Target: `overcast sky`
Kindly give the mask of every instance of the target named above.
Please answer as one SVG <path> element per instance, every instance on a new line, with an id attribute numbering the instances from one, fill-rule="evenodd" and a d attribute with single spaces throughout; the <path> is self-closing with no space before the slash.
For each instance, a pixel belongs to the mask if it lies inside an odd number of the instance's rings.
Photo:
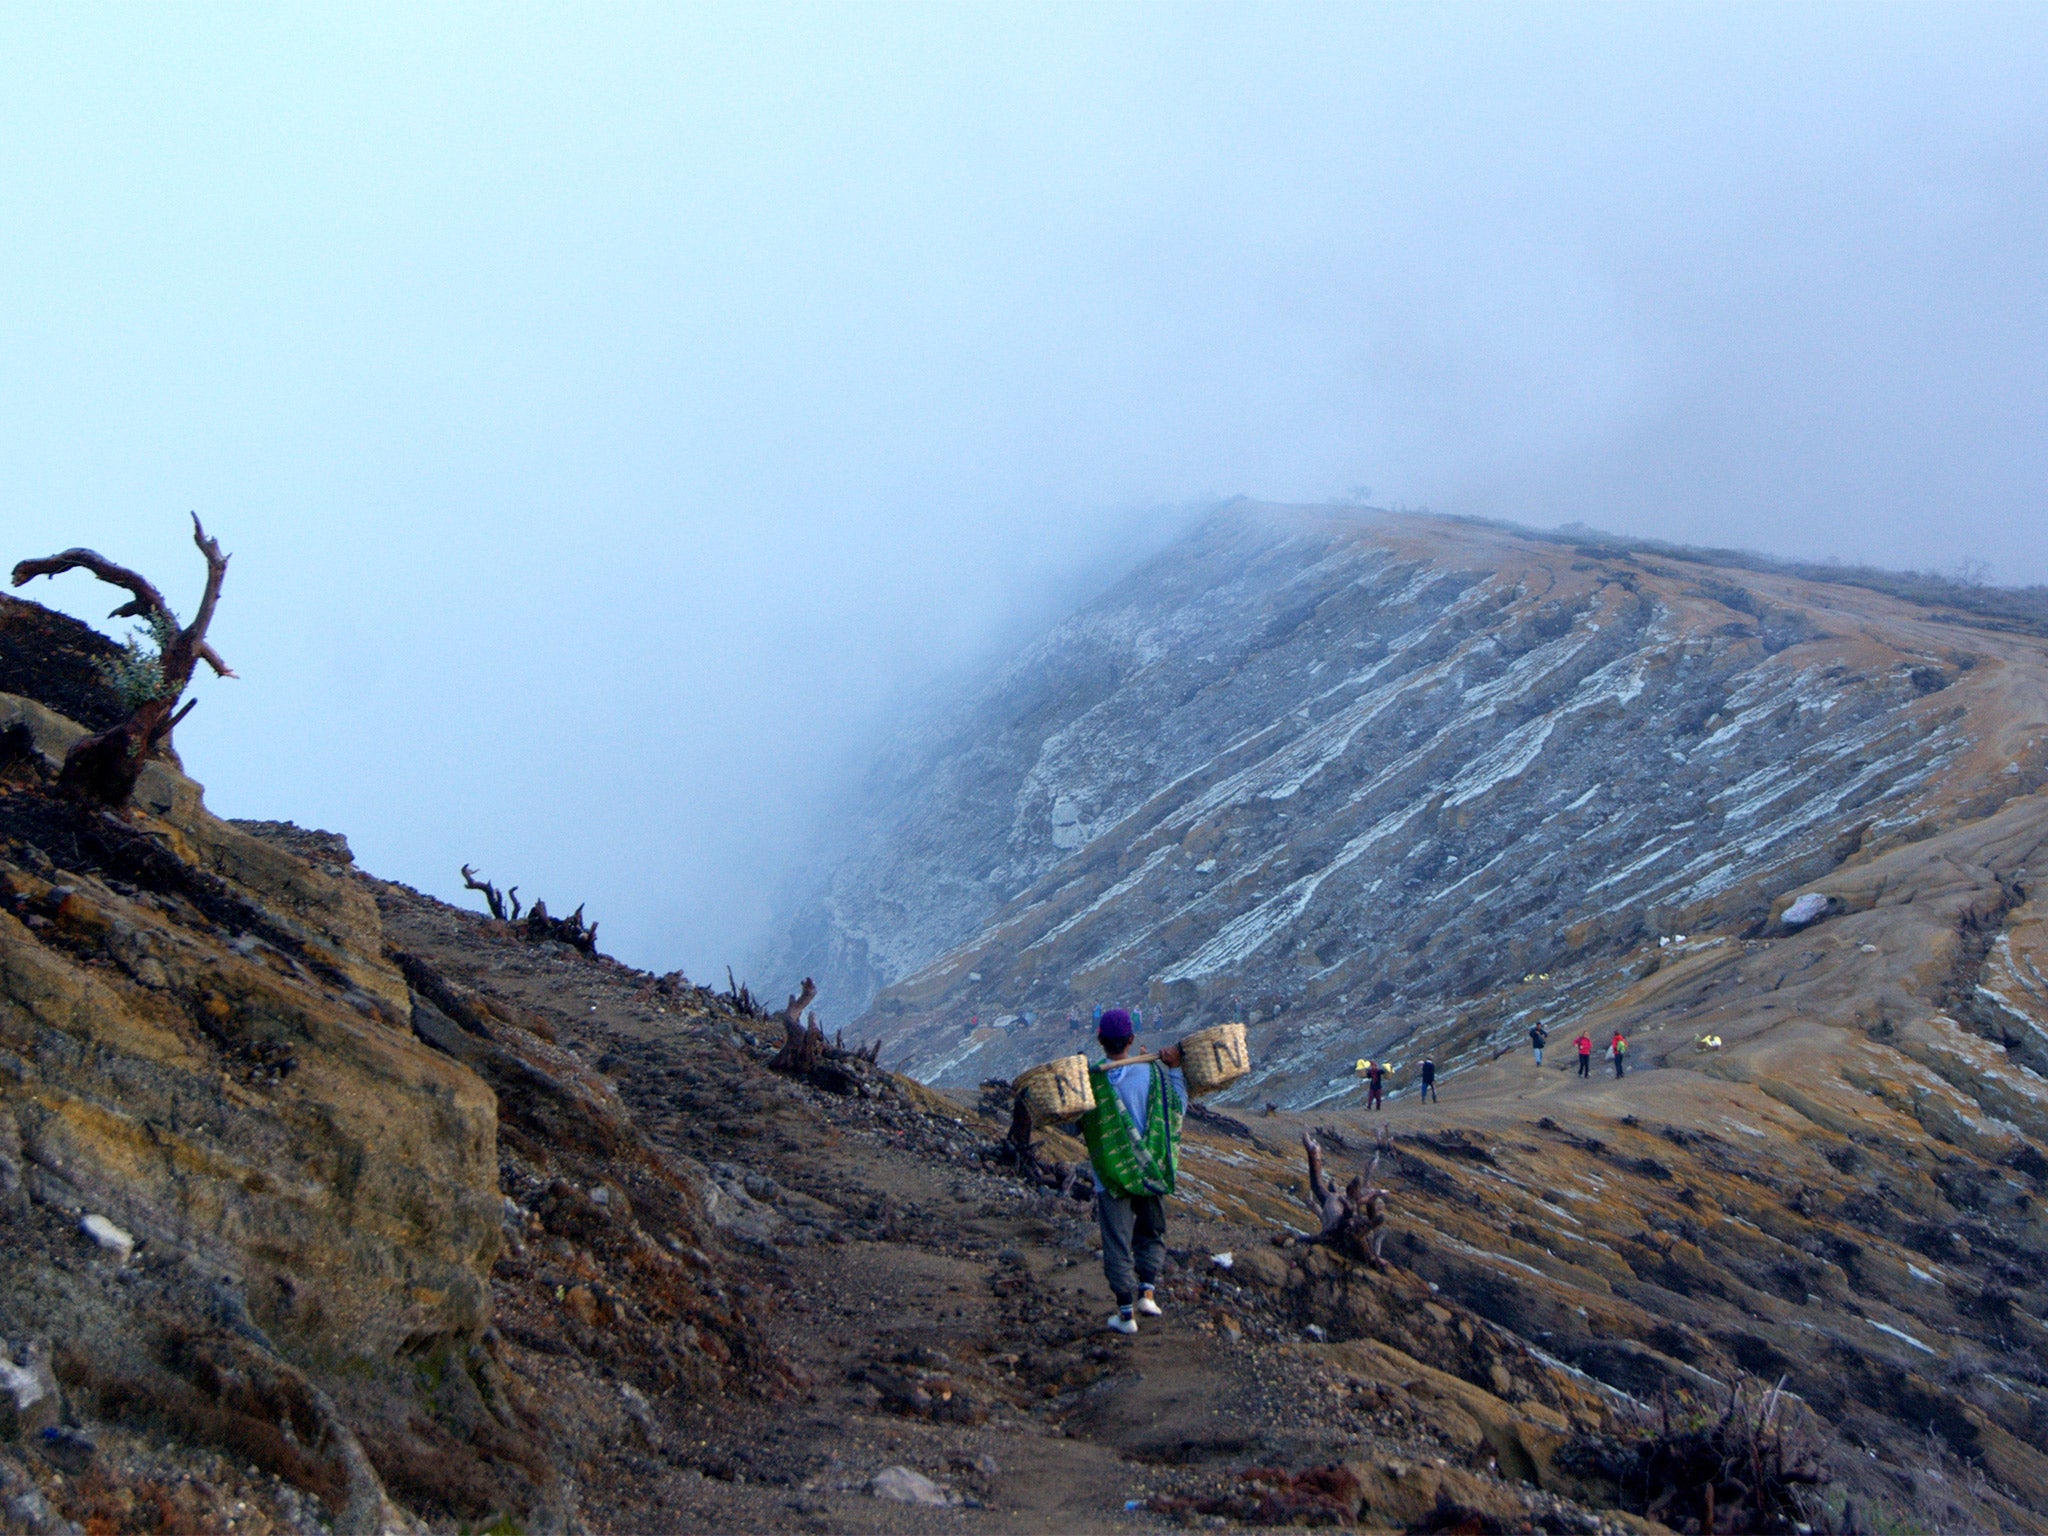
<path id="1" fill-rule="evenodd" d="M 2048 7 L 1280 7 L 1241 7 L 134 7 L 12 7 L 0 16 L 0 443 L 6 561 L 82 542 L 146 569 L 189 609 L 200 567 L 181 519 L 196 507 L 235 556 L 215 637 L 242 679 L 204 684 L 180 744 L 217 810 L 342 828 L 373 870 L 449 895 L 464 859 L 558 908 L 586 899 L 622 958 L 708 977 L 750 946 L 776 880 L 909 691 L 975 669 L 1178 529 L 1205 497 L 1319 500 L 1370 485 L 1376 500 L 1902 566 L 1983 559 L 1999 580 L 2048 581 L 2042 490 L 2048 473 Z M 98 619 L 112 602 L 76 575 L 28 594 Z"/>

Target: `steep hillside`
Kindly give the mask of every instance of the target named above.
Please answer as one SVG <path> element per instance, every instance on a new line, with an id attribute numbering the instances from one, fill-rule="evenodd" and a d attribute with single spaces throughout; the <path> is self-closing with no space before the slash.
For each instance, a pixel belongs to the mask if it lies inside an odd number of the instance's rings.
<path id="1" fill-rule="evenodd" d="M 2041 796 L 2025 789 L 1930 816 L 1923 838 L 1866 846 L 1817 879 L 1829 915 L 1797 935 L 1694 932 L 1681 944 L 1587 945 L 1577 964 L 1478 996 L 1432 1023 L 1452 1064 L 1441 1104 L 1400 1095 L 1375 1125 L 1353 1106 L 1194 1121 L 1172 1220 L 1164 1318 L 1110 1339 L 1087 1205 L 1049 1187 L 1011 1141 L 1002 1085 L 956 1100 L 847 1056 L 796 1078 L 772 1069 L 783 1026 L 744 1005 L 439 903 L 358 869 L 338 835 L 216 819 L 172 764 L 153 765 L 130 812 L 91 809 L 54 789 L 53 760 L 81 728 L 48 701 L 94 706 L 90 635 L 38 609 L 0 606 L 0 1222 L 10 1261 L 0 1314 L 0 1528 L 39 1532 L 543 1530 L 1135 1530 L 1351 1520 L 1370 1529 L 1637 1532 L 1705 1527 L 1701 1483 L 1650 1472 L 1678 1448 L 1714 1452 L 1720 1529 L 1754 1509 L 1752 1440 L 1709 1434 L 1732 1394 L 1771 1406 L 1798 1470 L 1824 1480 L 1775 1524 L 1918 1530 L 2039 1530 L 2048 1507 L 2048 1217 L 2039 1050 L 2044 929 L 2024 866 L 2039 859 Z M 1375 1163 L 1390 1196 L 1384 1263 L 1313 1239 L 1297 1132 L 1315 1128 L 1343 1175 Z M 1529 1007 L 1635 1035 L 1642 1071 L 1592 1082 L 1457 1044 L 1516 1030 Z"/>
<path id="2" fill-rule="evenodd" d="M 984 871 L 982 907 L 919 913 L 928 934 L 957 930 L 944 952 L 880 994 L 870 1017 L 919 1076 L 961 1086 L 1081 1046 L 1091 1002 L 1142 1001 L 1154 1031 L 1247 1017 L 1258 1071 L 1225 1101 L 1281 1107 L 1259 1134 L 1320 1122 L 1359 1140 L 1392 1134 L 1396 1217 L 1390 1257 L 1553 1359 L 1647 1402 L 1684 1388 L 1724 1393 L 1743 1372 L 1785 1379 L 1875 1480 L 1935 1529 L 2040 1528 L 2048 1493 L 2048 957 L 2037 875 L 2048 862 L 2048 644 L 2024 625 L 1843 584 L 1433 520 L 1239 509 L 1050 641 L 980 707 L 1006 722 L 943 756 L 911 810 L 913 854 L 844 871 L 837 896 L 910 873 L 943 826 L 979 839 L 939 853 L 959 890 Z M 1371 1327 L 1352 1290 L 1297 1266 L 1289 1294 L 1336 1336 Z M 1630 1075 L 1576 1077 L 1569 1040 L 1630 1038 Z M 1393 1102 L 1368 1114 L 1351 1062 L 1365 1053 L 1396 1062 Z M 1443 1068 L 1440 1103 L 1415 1098 L 1415 1064 L 1428 1054 Z M 1525 1036 L 1540 1018 L 1553 1041 L 1539 1070 Z"/>
<path id="3" fill-rule="evenodd" d="M 51 703 L 111 711 L 90 666 L 104 642 L 31 604 L 0 605 L 0 1221 L 0 1529 L 41 1535 L 266 1532 L 1160 1529 L 1198 1506 L 1434 1529 L 1445 1520 L 1588 1532 L 1642 1531 L 1611 1478 L 1565 1453 L 1629 1427 L 1619 1401 L 1408 1274 L 1326 1261 L 1373 1291 L 1373 1335 L 1433 1355 L 1323 1355 L 1283 1289 L 1289 1270 L 1268 1243 L 1302 1214 L 1288 1160 L 1244 1152 L 1241 1131 L 1197 1131 L 1162 1323 L 1109 1348 L 1086 1206 L 1024 1178 L 1000 1102 L 975 1112 L 847 1055 L 802 1078 L 771 1069 L 783 1026 L 745 1005 L 432 900 L 356 868 L 345 838 L 281 823 L 224 823 L 172 763 L 150 764 L 134 807 L 111 812 L 60 791 L 54 767 L 83 728 Z M 1197 1254 L 1249 1254 L 1242 1281 Z"/>
<path id="4" fill-rule="evenodd" d="M 1041 1058 L 1094 1003 L 1135 1001 L 1178 1024 L 1253 1019 L 1262 1075 L 1245 1093 L 1303 1103 L 1343 1084 L 1351 1061 L 1437 1029 L 1534 973 L 1564 977 L 1683 932 L 1763 933 L 1775 907 L 1835 869 L 1983 816 L 2042 783 L 2048 647 L 1863 588 L 1575 546 L 1437 519 L 1237 507 L 1048 639 L 981 701 L 892 803 L 894 833 L 840 873 L 816 923 L 831 928 L 834 953 L 918 959 L 873 1005 L 899 1060 L 936 1081 L 967 1082 Z"/>
<path id="5" fill-rule="evenodd" d="M 724 1302 L 701 1171 L 651 1152 L 605 1082 L 562 1047 L 546 1018 L 450 983 L 386 921 L 392 890 L 358 875 L 341 837 L 217 820 L 172 762 L 149 764 L 132 808 L 114 813 L 57 790 L 54 769 L 84 728 L 49 704 L 113 716 L 90 664 L 106 643 L 68 619 L 11 600 L 0 607 L 0 931 L 0 1227 L 10 1251 L 0 1321 L 0 1498 L 10 1530 L 108 1530 L 406 1529 L 419 1518 L 561 1529 L 578 1518 L 574 1471 L 533 1378 L 496 1325 L 515 1296 L 498 1267 L 522 1220 L 574 1232 L 602 1260 L 634 1259 L 612 1294 L 640 1317 L 629 1380 L 698 1394 L 771 1389 L 779 1369 L 755 1328 Z M 580 1368 L 555 1389 L 588 1394 L 617 1353 L 587 1338 L 557 1348 Z M 599 1224 L 568 1181 L 617 1189 L 634 1215 Z M 617 1386 L 597 1392 L 616 1416 Z"/>

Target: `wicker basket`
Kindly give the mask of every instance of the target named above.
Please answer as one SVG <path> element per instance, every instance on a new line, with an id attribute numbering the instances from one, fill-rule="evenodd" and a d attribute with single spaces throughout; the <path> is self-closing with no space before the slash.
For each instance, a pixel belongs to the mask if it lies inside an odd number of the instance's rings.
<path id="1" fill-rule="evenodd" d="M 1030 1068 L 1014 1080 L 1015 1091 L 1027 1102 L 1035 1126 L 1075 1121 L 1095 1107 L 1086 1056 L 1077 1054 Z"/>
<path id="2" fill-rule="evenodd" d="M 1211 1094 L 1247 1075 L 1250 1069 L 1245 1026 L 1239 1022 L 1230 1022 L 1195 1032 L 1180 1042 L 1181 1064 L 1190 1095 L 1197 1097 Z"/>

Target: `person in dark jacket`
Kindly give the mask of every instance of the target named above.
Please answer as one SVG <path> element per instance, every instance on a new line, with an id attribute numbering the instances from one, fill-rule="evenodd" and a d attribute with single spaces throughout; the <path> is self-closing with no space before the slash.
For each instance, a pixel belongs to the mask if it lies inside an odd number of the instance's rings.
<path id="1" fill-rule="evenodd" d="M 1383 1098 L 1384 1084 L 1387 1068 L 1384 1062 L 1370 1061 L 1367 1068 L 1368 1106 L 1369 1110 L 1379 1110 L 1383 1108 Z"/>
<path id="2" fill-rule="evenodd" d="M 1548 1038 L 1546 1030 L 1540 1021 L 1530 1026 L 1529 1035 L 1534 1054 L 1534 1064 L 1539 1068 L 1543 1062 L 1543 1052 Z"/>
<path id="3" fill-rule="evenodd" d="M 1439 1101 L 1435 1086 L 1437 1071 L 1433 1058 L 1425 1058 L 1420 1067 L 1420 1096 L 1423 1101 Z"/>

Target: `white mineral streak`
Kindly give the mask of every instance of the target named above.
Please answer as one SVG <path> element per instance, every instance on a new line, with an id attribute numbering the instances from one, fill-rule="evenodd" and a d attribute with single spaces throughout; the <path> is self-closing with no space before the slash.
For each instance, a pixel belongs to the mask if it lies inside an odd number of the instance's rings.
<path id="1" fill-rule="evenodd" d="M 1645 910 L 1702 910 L 1687 926 L 1752 920 L 1777 892 L 1817 879 L 1846 824 L 1888 841 L 1912 835 L 1937 776 L 1972 759 L 1966 709 L 1922 694 L 1881 632 L 1837 643 L 1846 621 L 1831 620 L 1777 655 L 1763 651 L 1752 614 L 1739 636 L 1719 632 L 1729 617 L 1682 584 L 1554 556 L 1498 567 L 1495 534 L 1474 533 L 1465 556 L 1424 557 L 1429 538 L 1257 509 L 1227 516 L 1033 647 L 982 693 L 926 725 L 886 776 L 893 789 L 858 828 L 866 853 L 836 868 L 787 973 L 829 975 L 856 1006 L 866 987 L 919 973 L 901 1015 L 907 1065 L 949 1086 L 1043 1058 L 1070 1007 L 1124 1000 L 1194 1020 L 1283 1012 L 1285 1047 L 1265 1050 L 1246 1097 L 1276 1078 L 1290 1104 L 1349 1087 L 1336 1077 L 1368 1042 L 1320 1026 L 1349 1015 L 1435 1028 L 1457 992 L 1557 966 L 1546 1007 L 1562 1004 L 1575 946 L 1640 943 Z M 1983 1070 L 1951 1049 L 1935 1064 L 1962 1087 L 1922 1093 L 1964 1135 L 1997 1137 L 1999 1123 L 2033 1111 L 2025 1078 L 1987 1096 Z M 1973 1007 L 2048 1050 L 2048 987 L 1994 946 Z M 991 1041 L 962 1040 L 966 1017 L 1031 1011 L 1041 1020 Z M 1514 973 L 1491 976 L 1439 958 L 1512 953 Z M 1437 1048 L 1439 1065 L 1483 1059 L 1476 1035 Z"/>
<path id="2" fill-rule="evenodd" d="M 38 1372 L 26 1367 L 16 1365 L 8 1355 L 4 1346 L 0 1346 L 0 1390 L 7 1393 L 17 1414 L 25 1413 L 45 1395 L 47 1390 Z"/>
<path id="3" fill-rule="evenodd" d="M 1366 833 L 1352 840 L 1329 864 L 1298 881 L 1230 923 L 1185 962 L 1163 974 L 1163 981 L 1198 978 L 1237 964 L 1268 942 L 1305 909 L 1323 883 L 1408 824 L 1424 808 L 1419 803 L 1385 817 Z"/>
<path id="4" fill-rule="evenodd" d="M 1106 889 L 1090 903 L 1061 922 L 1025 948 L 1031 950 L 1052 942 L 1080 924 L 1089 916 L 1141 884 L 1154 868 L 1174 852 L 1174 845 L 1168 845 L 1155 851 L 1132 872 Z"/>
<path id="5" fill-rule="evenodd" d="M 1546 715 L 1512 731 L 1495 747 L 1457 776 L 1444 803 L 1446 808 L 1452 808 L 1480 798 L 1501 784 L 1519 777 L 1536 761 L 1557 725 L 1555 721 Z"/>
<path id="6" fill-rule="evenodd" d="M 1865 1321 L 1873 1328 L 1899 1340 L 1924 1353 L 1936 1355 L 1938 1351 L 1907 1332 L 1887 1324 L 1866 1317 Z"/>

